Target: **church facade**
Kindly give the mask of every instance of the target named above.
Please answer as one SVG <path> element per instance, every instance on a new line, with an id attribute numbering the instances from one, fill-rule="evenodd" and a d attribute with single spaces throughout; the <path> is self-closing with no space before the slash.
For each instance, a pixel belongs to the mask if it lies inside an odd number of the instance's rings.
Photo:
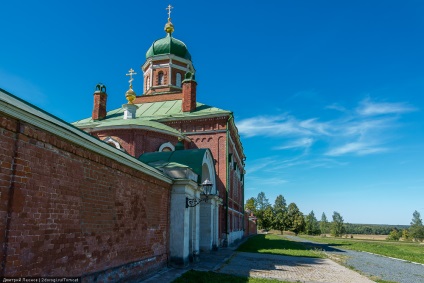
<path id="1" fill-rule="evenodd" d="M 133 72 L 132 68 L 127 75 L 131 77 L 130 86 L 126 94 L 128 102 L 118 109 L 106 111 L 107 99 L 106 86 L 98 85 L 94 94 L 94 104 L 92 117 L 77 121 L 73 125 L 154 167 L 161 161 L 168 160 L 168 155 L 159 153 L 205 149 L 209 150 L 215 173 L 209 172 L 208 179 L 214 174 L 213 190 L 217 198 L 216 216 L 218 220 L 213 245 L 215 247 L 228 245 L 243 237 L 244 209 L 244 194 L 245 156 L 232 112 L 198 102 L 196 98 L 196 89 L 195 70 L 189 50 L 183 42 L 173 37 L 174 28 L 169 17 L 165 26 L 166 36 L 155 41 L 146 52 L 146 60 L 141 67 L 144 86 L 142 95 L 137 95 L 132 88 Z M 191 162 L 188 160 L 179 160 L 183 165 Z M 201 177 L 199 184 L 207 178 Z M 196 173 L 201 175 L 201 171 Z"/>

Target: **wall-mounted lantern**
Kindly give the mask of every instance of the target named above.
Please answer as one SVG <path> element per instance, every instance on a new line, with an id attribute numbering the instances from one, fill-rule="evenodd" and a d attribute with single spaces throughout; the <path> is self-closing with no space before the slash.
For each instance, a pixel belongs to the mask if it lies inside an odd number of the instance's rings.
<path id="1" fill-rule="evenodd" d="M 204 198 L 196 199 L 198 198 L 190 199 L 187 196 L 186 199 L 186 208 L 190 207 L 194 207 L 201 203 L 202 201 L 207 202 L 208 199 L 211 194 L 211 191 L 213 186 L 212 182 L 208 179 L 206 179 L 202 184 L 203 191 L 202 195 L 206 196 Z"/>

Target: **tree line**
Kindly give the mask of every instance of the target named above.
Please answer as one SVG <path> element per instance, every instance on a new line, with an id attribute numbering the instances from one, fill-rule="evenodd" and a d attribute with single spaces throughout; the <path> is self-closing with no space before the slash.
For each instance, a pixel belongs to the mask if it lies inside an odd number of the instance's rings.
<path id="1" fill-rule="evenodd" d="M 345 224 L 346 230 L 346 234 L 358 234 L 379 235 L 387 235 L 394 229 L 408 229 L 410 225 L 394 225 L 372 224 L 355 224 L 347 223 Z"/>
<path id="2" fill-rule="evenodd" d="M 273 205 L 269 201 L 264 192 L 260 192 L 256 198 L 252 197 L 246 201 L 245 208 L 253 212 L 256 216 L 259 229 L 267 230 L 272 229 L 280 231 L 281 235 L 285 231 L 291 231 L 297 234 L 317 235 L 330 233 L 332 236 L 339 237 L 348 234 L 368 234 L 385 235 L 389 234 L 388 239 L 391 240 L 400 240 L 398 239 L 420 241 L 424 241 L 424 227 L 419 212 L 414 211 L 411 226 L 399 225 L 395 226 L 391 225 L 355 224 L 344 223 L 344 220 L 340 213 L 334 211 L 332 217 L 332 222 L 328 220 L 326 214 L 322 213 L 320 221 L 317 220 L 313 210 L 309 214 L 305 215 L 301 212 L 295 203 L 293 202 L 288 205 L 285 199 L 282 195 L 278 195 Z"/>

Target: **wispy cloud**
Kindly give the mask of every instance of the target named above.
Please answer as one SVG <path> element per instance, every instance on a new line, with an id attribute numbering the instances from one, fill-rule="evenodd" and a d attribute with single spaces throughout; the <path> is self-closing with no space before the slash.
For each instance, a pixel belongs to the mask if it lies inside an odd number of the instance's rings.
<path id="1" fill-rule="evenodd" d="M 247 180 L 249 184 L 249 187 L 252 188 L 252 187 L 258 190 L 263 191 L 267 188 L 277 188 L 282 186 L 289 182 L 289 181 L 279 177 L 270 177 L 266 178 L 262 177 L 254 177 L 250 176 L 252 177 L 247 177 Z"/>
<path id="2" fill-rule="evenodd" d="M 341 146 L 330 149 L 326 154 L 326 155 L 331 156 L 338 156 L 353 153 L 359 155 L 365 155 L 383 152 L 389 150 L 386 148 L 375 146 L 371 143 L 361 142 L 351 142 L 353 143 L 348 143 Z"/>
<path id="3" fill-rule="evenodd" d="M 391 150 L 389 145 L 390 137 L 393 129 L 399 127 L 400 114 L 418 110 L 412 106 L 402 102 L 388 103 L 390 102 L 376 102 L 368 98 L 358 102 L 358 106 L 350 110 L 338 104 L 333 104 L 325 108 L 334 109 L 341 111 L 340 117 L 324 121 L 317 117 L 313 117 L 308 119 L 299 119 L 292 115 L 285 114 L 276 116 L 262 116 L 254 117 L 243 120 L 238 123 L 239 132 L 246 137 L 265 136 L 274 138 L 278 143 L 283 145 L 273 147 L 273 149 L 281 150 L 296 149 L 304 149 L 305 155 L 314 143 L 321 143 L 320 152 L 314 152 L 323 156 L 359 155 L 360 156 L 385 152 Z"/>
<path id="4" fill-rule="evenodd" d="M 311 134 L 310 130 L 301 126 L 300 125 L 300 121 L 296 120 L 295 118 L 288 115 L 280 115 L 278 116 L 261 116 L 250 118 L 245 119 L 239 122 L 237 126 L 240 133 L 248 137 L 259 136 L 284 136 L 291 135 L 289 136 L 304 135 Z"/>
<path id="5" fill-rule="evenodd" d="M 279 157 L 268 157 L 264 158 L 255 160 L 255 162 L 248 163 L 248 168 L 250 173 L 254 173 L 254 172 L 262 170 L 262 169 L 271 167 L 275 166 L 278 162 Z"/>
<path id="6" fill-rule="evenodd" d="M 378 102 L 374 102 L 367 98 L 361 102 L 358 108 L 357 107 L 357 111 L 360 115 L 367 116 L 377 115 L 394 114 L 400 114 L 410 112 L 418 110 L 411 106 L 406 103 L 398 103 Z"/>
<path id="7" fill-rule="evenodd" d="M 284 145 L 275 147 L 274 149 L 281 150 L 292 149 L 303 148 L 301 149 L 308 148 L 313 144 L 313 139 L 308 137 L 306 138 L 301 138 L 294 141 L 289 142 Z"/>
<path id="8" fill-rule="evenodd" d="M 326 106 L 326 109 L 330 109 L 335 110 L 342 112 L 345 112 L 346 110 L 346 108 L 341 105 L 337 103 L 333 103 L 333 104 Z"/>

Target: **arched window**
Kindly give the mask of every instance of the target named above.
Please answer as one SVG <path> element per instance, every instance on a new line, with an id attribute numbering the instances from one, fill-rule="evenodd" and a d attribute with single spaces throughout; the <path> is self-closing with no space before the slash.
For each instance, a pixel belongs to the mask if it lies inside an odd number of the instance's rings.
<path id="1" fill-rule="evenodd" d="M 145 88 L 146 90 L 150 89 L 150 76 L 147 76 L 146 79 L 146 83 Z"/>
<path id="2" fill-rule="evenodd" d="M 164 74 L 161 70 L 158 74 L 158 85 L 163 85 L 164 83 Z"/>
<path id="3" fill-rule="evenodd" d="M 181 79 L 182 77 L 180 73 L 177 73 L 176 76 L 176 85 L 177 87 L 181 87 Z"/>

